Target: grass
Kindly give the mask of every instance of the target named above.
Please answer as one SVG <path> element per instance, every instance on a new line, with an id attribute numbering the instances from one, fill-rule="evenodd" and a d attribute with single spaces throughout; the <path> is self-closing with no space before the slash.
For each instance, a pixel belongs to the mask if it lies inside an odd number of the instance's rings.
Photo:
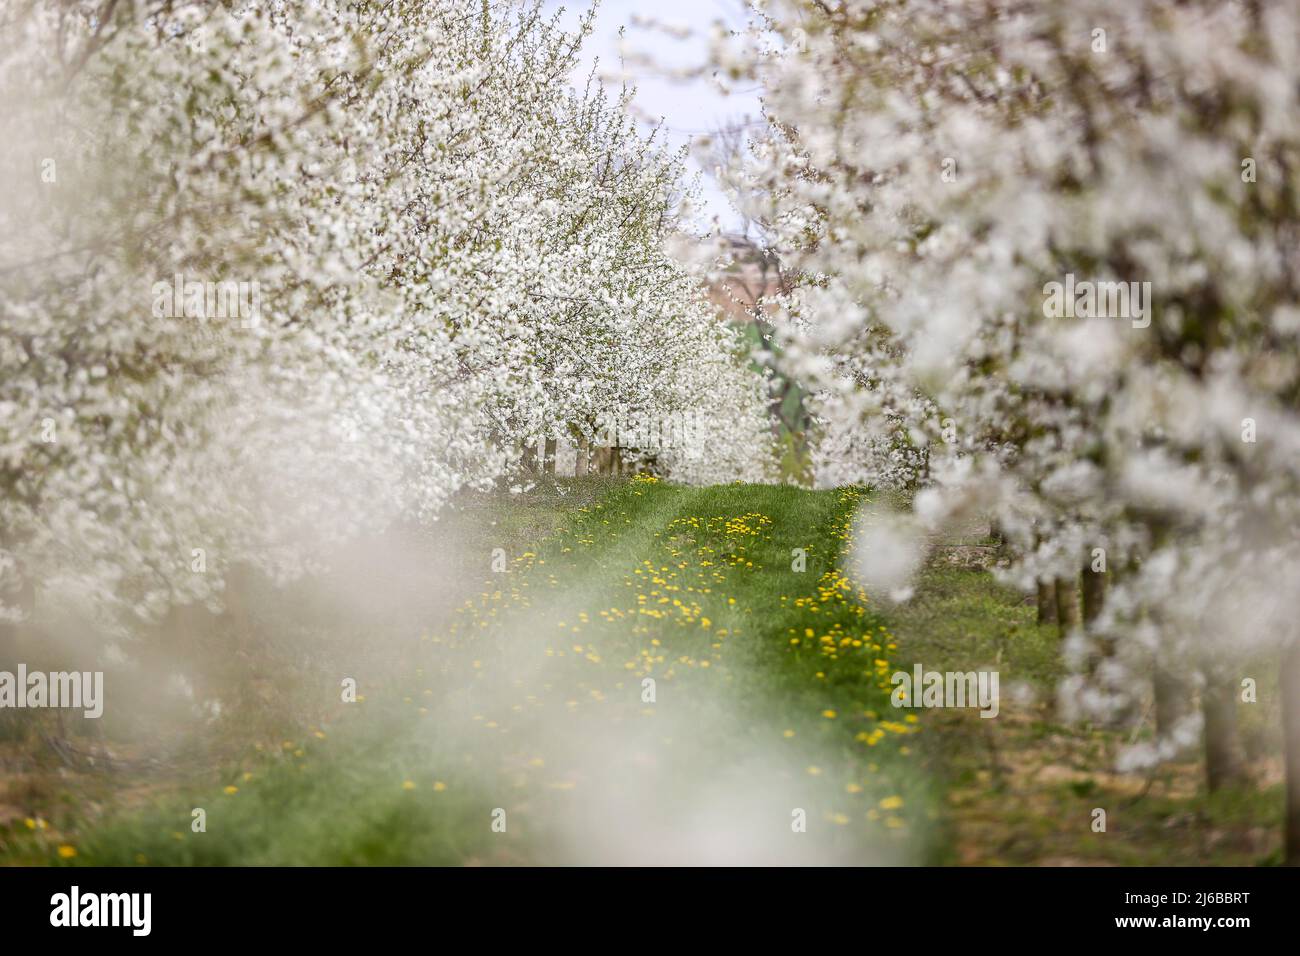
<path id="1" fill-rule="evenodd" d="M 323 683 L 318 699 L 332 693 L 338 703 L 295 736 L 259 746 L 202 782 L 120 812 L 61 821 L 59 840 L 76 856 L 46 858 L 67 864 L 426 864 L 720 860 L 833 863 L 915 861 L 931 858 L 935 795 L 912 766 L 915 725 L 889 711 L 888 683 L 896 648 L 885 624 L 837 570 L 857 494 L 747 485 L 691 489 L 635 480 L 571 510 L 542 543 L 512 551 L 507 573 L 489 576 L 443 627 L 410 634 L 395 671 L 361 683 L 357 703 L 345 703 Z M 475 539 L 474 551 L 508 536 L 510 523 L 527 522 L 527 504 Z M 7 840 L 9 859 L 50 852 L 51 840 L 33 832 L 27 841 Z M 195 810 L 203 810 L 206 832 L 193 832 Z"/>
<path id="2" fill-rule="evenodd" d="M 1133 732 L 1063 724 L 1055 713 L 1054 690 L 1064 674 L 1056 625 L 1036 625 L 1034 606 L 1016 591 L 997 584 L 986 570 L 932 562 L 918 582 L 916 599 L 890 613 L 899 641 L 909 654 L 929 668 L 946 670 L 997 669 L 1002 681 L 1002 709 L 997 719 L 982 720 L 972 711 L 935 710 L 926 713 L 927 732 L 922 739 L 923 765 L 946 793 L 944 814 L 946 841 L 942 861 L 951 864 L 1204 866 L 1270 864 L 1279 859 L 1282 802 L 1275 746 L 1266 729 L 1276 715 L 1242 708 L 1243 733 L 1261 783 L 1207 795 L 1197 755 L 1164 765 L 1147 775 L 1113 773 L 1117 755 Z M 1092 829 L 1097 808 L 1106 812 L 1104 833 Z"/>
<path id="3" fill-rule="evenodd" d="M 440 526 L 414 560 L 441 560 L 437 576 L 459 567 L 454 600 L 382 617 L 384 634 L 367 633 L 358 621 L 336 622 L 331 638 L 294 657 L 267 643 L 261 669 L 285 674 L 281 698 L 193 736 L 200 759 L 159 772 L 65 768 L 29 733 L 11 732 L 0 750 L 23 758 L 0 792 L 0 862 L 75 865 L 473 864 L 738 862 L 1157 865 L 1269 863 L 1276 861 L 1281 804 L 1268 712 L 1245 710 L 1242 729 L 1263 785 L 1204 795 L 1196 760 L 1168 764 L 1149 776 L 1111 772 L 1127 733 L 1059 722 L 1052 695 L 1063 674 L 1056 627 L 1036 625 L 1033 606 L 969 559 L 993 547 L 978 531 L 939 543 L 908 604 L 878 606 L 840 572 L 860 492 L 735 485 L 698 489 L 596 478 L 542 482 L 522 496 L 477 496 Z M 1002 711 L 990 721 L 969 710 L 898 711 L 889 706 L 890 674 L 917 664 L 940 671 L 998 670 Z M 357 680 L 357 701 L 341 700 L 343 677 Z M 495 548 L 507 555 L 507 571 L 488 573 Z M 1097 808 L 1107 811 L 1106 832 L 1092 829 Z M 291 623 L 274 617 L 260 626 L 279 633 Z M 1260 699 L 1269 698 L 1272 678 L 1263 668 Z"/>

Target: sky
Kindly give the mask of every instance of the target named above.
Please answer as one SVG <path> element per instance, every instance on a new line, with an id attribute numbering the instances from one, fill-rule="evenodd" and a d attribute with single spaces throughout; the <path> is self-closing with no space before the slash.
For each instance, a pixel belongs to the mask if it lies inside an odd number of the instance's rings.
<path id="1" fill-rule="evenodd" d="M 627 27 L 624 46 L 672 69 L 701 65 L 707 57 L 707 37 L 715 20 L 731 26 L 742 26 L 746 19 L 744 0 L 604 0 L 599 5 L 594 30 L 582 52 L 582 61 L 571 79 L 575 86 L 583 86 L 594 62 L 599 58 L 599 70 L 608 88 L 618 89 L 620 76 L 626 75 L 636 89 L 635 108 L 650 122 L 662 119 L 668 143 L 673 146 L 688 144 L 722 127 L 737 126 L 758 117 L 760 108 L 758 89 L 740 89 L 726 96 L 704 77 L 682 81 L 620 57 L 619 28 Z M 717 217 L 725 230 L 734 231 L 741 227 L 738 215 L 699 164 L 692 158 L 689 171 L 700 173 L 701 222 Z M 544 6 L 548 14 L 564 8 L 563 25 L 572 28 L 590 4 L 585 0 L 546 0 Z M 693 35 L 683 38 L 633 23 L 639 17 L 642 21 L 648 17 L 673 28 L 689 28 Z"/>

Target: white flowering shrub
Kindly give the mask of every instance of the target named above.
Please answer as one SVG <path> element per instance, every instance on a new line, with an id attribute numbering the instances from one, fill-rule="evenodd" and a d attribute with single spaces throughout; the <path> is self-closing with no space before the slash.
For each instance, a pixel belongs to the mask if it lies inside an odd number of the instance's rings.
<path id="1" fill-rule="evenodd" d="M 916 497 L 921 530 L 969 509 L 992 514 L 1014 561 L 1007 573 L 1022 584 L 1053 577 L 1074 579 L 1098 547 L 1108 554 L 1106 607 L 1075 640 L 1078 662 L 1115 647 L 1104 668 L 1084 669 L 1068 689 L 1081 714 L 1121 710 L 1155 667 L 1195 671 L 1207 690 L 1236 678 L 1231 664 L 1245 651 L 1283 653 L 1284 675 L 1300 668 L 1295 623 L 1300 606 L 1277 576 L 1297 564 L 1300 475 L 1300 296 L 1296 287 L 1300 125 L 1300 13 L 1292 4 L 1138 0 L 1126 3 L 1003 0 L 975 5 L 929 1 L 823 3 L 764 3 L 747 32 L 715 37 L 715 66 L 732 83 L 761 83 L 769 129 L 727 181 L 798 281 L 786 311 L 784 355 L 793 375 L 828 394 L 840 420 L 857 418 L 859 408 L 908 409 L 901 397 L 916 389 L 940 412 L 910 415 L 909 429 L 928 436 L 932 487 Z M 1300 700 L 1289 702 L 1290 759 L 1300 759 Z M 935 441 L 946 420 L 956 441 Z"/>
<path id="2" fill-rule="evenodd" d="M 119 633 L 179 602 L 218 605 L 230 568 L 247 563 L 283 579 L 304 573 L 323 544 L 382 527 L 399 516 L 429 519 L 462 487 L 488 487 L 513 468 L 522 440 L 591 434 L 597 414 L 615 405 L 667 412 L 701 405 L 759 421 L 762 389 L 739 371 L 735 334 L 717 320 L 694 278 L 669 253 L 682 161 L 639 134 L 617 98 L 572 92 L 567 81 L 587 26 L 566 35 L 532 3 L 428 2 L 286 3 L 7 4 L 0 12 L 0 132 L 7 144 L 0 210 L 0 534 L 6 613 L 31 604 L 77 608 Z M 768 454 L 752 430 L 718 428 L 710 457 L 739 475 Z"/>

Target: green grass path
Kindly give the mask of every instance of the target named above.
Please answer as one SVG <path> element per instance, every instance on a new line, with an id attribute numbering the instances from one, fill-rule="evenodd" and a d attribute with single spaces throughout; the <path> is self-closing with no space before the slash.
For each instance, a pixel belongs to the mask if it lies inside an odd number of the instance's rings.
<path id="1" fill-rule="evenodd" d="M 527 550 L 513 549 L 504 573 L 489 573 L 491 553 L 464 554 L 465 565 L 484 567 L 483 582 L 445 628 L 408 636 L 401 671 L 359 680 L 357 702 L 340 700 L 347 663 L 313 690 L 329 717 L 275 746 L 261 745 L 211 786 L 185 791 L 71 833 L 69 864 L 386 864 L 712 862 L 916 862 L 935 858 L 934 797 L 912 751 L 922 724 L 888 707 L 888 674 L 905 667 L 883 619 L 839 571 L 858 493 L 740 485 L 690 489 L 636 479 L 571 514 L 560 530 Z M 207 832 L 193 831 L 194 809 L 203 809 Z"/>

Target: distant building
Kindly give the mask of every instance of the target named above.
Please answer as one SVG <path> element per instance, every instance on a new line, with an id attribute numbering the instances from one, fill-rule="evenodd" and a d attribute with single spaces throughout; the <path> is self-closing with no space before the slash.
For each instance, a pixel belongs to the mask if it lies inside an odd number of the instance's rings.
<path id="1" fill-rule="evenodd" d="M 775 296 L 781 289 L 780 265 L 774 255 L 762 249 L 752 241 L 742 236 L 727 236 L 723 240 L 732 263 L 710 289 L 709 298 L 727 318 L 738 323 L 749 322 L 752 317 L 749 310 L 762 298 Z"/>

